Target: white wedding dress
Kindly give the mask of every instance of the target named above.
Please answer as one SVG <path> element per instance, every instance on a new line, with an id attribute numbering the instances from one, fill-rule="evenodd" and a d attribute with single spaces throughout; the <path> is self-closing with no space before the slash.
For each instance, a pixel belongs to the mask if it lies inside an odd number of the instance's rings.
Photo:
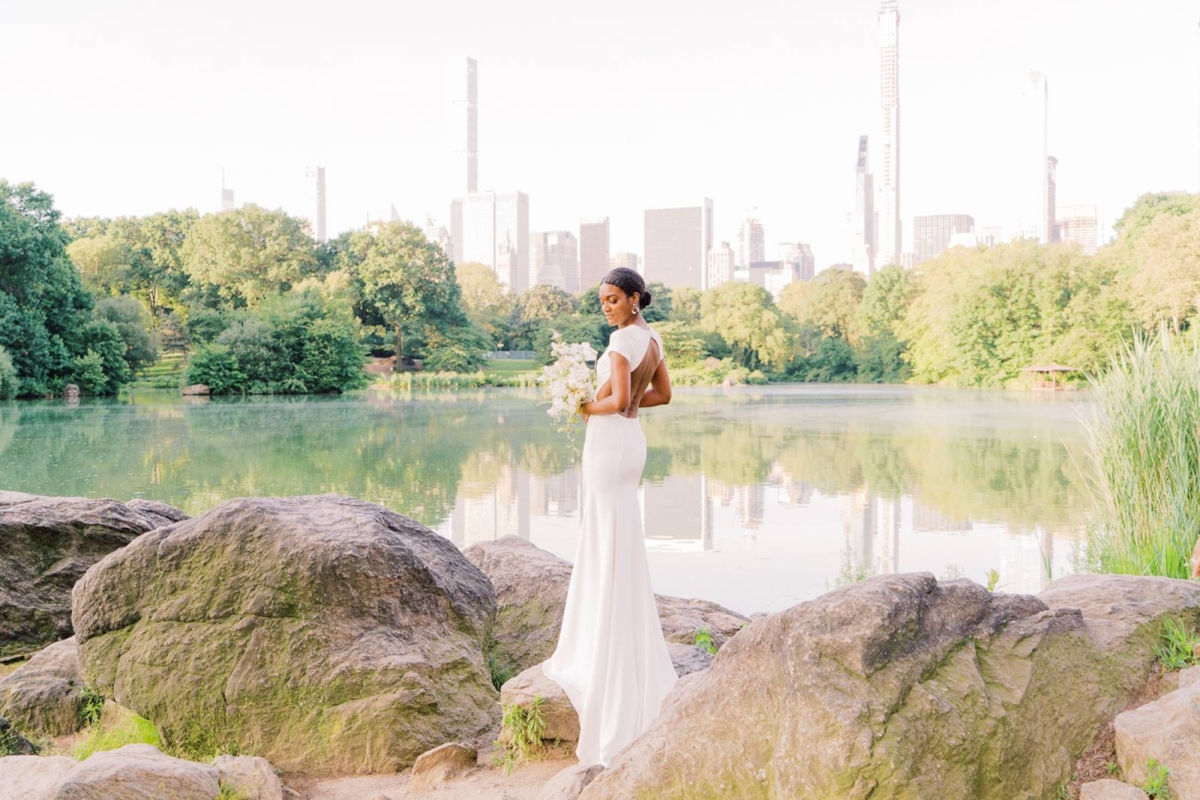
<path id="1" fill-rule="evenodd" d="M 648 728 L 677 679 L 662 631 L 651 585 L 644 540 L 638 488 L 646 457 L 646 442 L 639 421 L 615 414 L 591 416 L 587 423 L 582 459 L 583 499 L 580 534 L 558 644 L 552 656 L 542 664 L 544 674 L 563 688 L 580 719 L 580 735 L 576 753 L 581 764 L 608 766 L 613 756 Z M 609 352 L 618 351 L 628 359 L 632 373 L 646 356 L 651 336 L 658 343 L 659 359 L 663 348 L 658 333 L 632 324 L 613 333 L 608 348 L 597 360 L 598 385 L 603 385 L 610 373 Z"/>

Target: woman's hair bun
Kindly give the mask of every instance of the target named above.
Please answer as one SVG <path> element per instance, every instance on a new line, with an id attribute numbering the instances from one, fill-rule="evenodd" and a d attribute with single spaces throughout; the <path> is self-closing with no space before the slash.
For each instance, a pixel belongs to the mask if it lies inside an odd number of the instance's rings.
<path id="1" fill-rule="evenodd" d="M 648 289 L 644 289 L 639 293 L 640 299 L 639 303 L 642 308 L 650 306 L 652 299 L 652 294 Z"/>

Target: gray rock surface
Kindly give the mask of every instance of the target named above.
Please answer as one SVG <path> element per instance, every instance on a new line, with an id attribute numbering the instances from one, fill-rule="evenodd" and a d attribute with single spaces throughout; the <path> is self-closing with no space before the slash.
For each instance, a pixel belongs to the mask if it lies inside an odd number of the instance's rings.
<path id="1" fill-rule="evenodd" d="M 161 527 L 188 519 L 188 515 L 179 509 L 159 501 L 140 498 L 136 498 L 129 501 L 126 505 L 157 521 L 157 527 Z"/>
<path id="2" fill-rule="evenodd" d="M 93 500 L 84 498 L 23 496 L 18 493 L 5 493 L 5 502 L 0 503 L 0 656 L 35 651 L 52 642 L 71 636 L 71 588 L 88 568 L 110 553 L 125 546 L 142 534 L 159 526 L 155 519 L 113 499 Z"/>
<path id="3" fill-rule="evenodd" d="M 35 654 L 26 662 L 0 680 L 0 714 L 6 717 L 20 729 L 37 735 L 58 736 L 74 733 L 84 725 L 81 718 L 83 682 L 79 667 L 76 639 L 72 637 L 53 643 Z"/>
<path id="4" fill-rule="evenodd" d="M 216 800 L 220 793 L 218 769 L 211 766 L 167 756 L 148 744 L 130 744 L 114 750 L 96 753 L 74 767 L 63 777 L 40 795 L 39 800 L 167 800 Z"/>
<path id="5" fill-rule="evenodd" d="M 554 651 L 561 626 L 572 567 L 570 563 L 513 534 L 492 542 L 481 542 L 464 549 L 463 554 L 487 575 L 496 589 L 498 607 L 489 649 L 503 666 L 514 672 L 520 672 L 546 660 Z M 714 644 L 719 647 L 748 622 L 746 617 L 710 601 L 655 595 L 664 636 L 670 642 L 694 645 L 697 631 L 702 628 L 709 631 Z"/>
<path id="6" fill-rule="evenodd" d="M 438 746 L 418 757 L 412 768 L 412 777 L 409 784 L 409 791 L 421 791 L 435 787 L 460 776 L 478 767 L 478 753 L 474 748 L 454 742 Z"/>
<path id="7" fill-rule="evenodd" d="M 1200 585 L 1155 579 L 1063 579 L 1040 597 L 993 594 L 967 580 L 938 583 L 932 575 L 922 573 L 876 577 L 754 621 L 723 646 L 709 669 L 680 680 L 651 729 L 624 750 L 584 792 L 582 798 L 835 797 L 851 800 L 926 797 L 995 800 L 1048 797 L 1064 782 L 1100 727 L 1112 718 L 1146 682 L 1164 615 L 1200 612 Z"/>
<path id="8" fill-rule="evenodd" d="M 1081 785 L 1079 800 L 1149 800 L 1145 792 L 1138 788 L 1114 779 L 1105 779 L 1092 782 Z"/>
<path id="9" fill-rule="evenodd" d="M 0 758 L 0 800 L 36 800 L 61 781 L 63 777 L 80 763 L 73 758 L 62 756 L 15 755 Z"/>
<path id="10" fill-rule="evenodd" d="M 547 782 L 538 793 L 536 800 L 577 800 L 585 788 L 605 769 L 600 764 L 590 765 L 578 764 L 562 770 Z"/>
<path id="11" fill-rule="evenodd" d="M 1169 770 L 1169 786 L 1174 798 L 1200 798 L 1200 685 L 1193 683 L 1138 708 L 1118 714 L 1114 723 L 1117 759 L 1126 780 L 1142 785 L 1148 778 L 1146 765 L 1149 759 L 1154 759 Z"/>
<path id="12" fill-rule="evenodd" d="M 281 769 L 318 774 L 399 771 L 438 743 L 482 736 L 500 720 L 496 693 L 482 655 L 483 633 L 496 608 L 492 585 L 449 540 L 384 507 L 346 497 L 329 496 L 231 500 L 198 517 L 150 532 L 92 569 L 74 589 L 74 613 L 81 665 L 88 684 L 154 723 L 169 742 L 201 732 L 226 746 L 250 747 Z"/>

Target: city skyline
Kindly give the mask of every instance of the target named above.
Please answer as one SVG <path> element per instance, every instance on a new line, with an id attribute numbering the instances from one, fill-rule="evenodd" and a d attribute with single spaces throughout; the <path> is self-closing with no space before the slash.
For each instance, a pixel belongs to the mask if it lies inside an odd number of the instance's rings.
<path id="1" fill-rule="evenodd" d="M 783 241 L 810 241 L 820 268 L 852 259 L 845 220 L 855 201 L 846 155 L 858 136 L 869 135 L 879 184 L 878 3 L 854 1 L 833 9 L 765 3 L 714 26 L 699 12 L 655 50 L 649 34 L 681 4 L 653 4 L 637 26 L 632 6 L 617 4 L 568 45 L 486 6 L 471 7 L 477 25 L 455 27 L 460 10 L 406 9 L 401 15 L 384 4 L 362 3 L 316 22 L 298 6 L 293 13 L 250 13 L 231 27 L 221 2 L 209 19 L 183 26 L 173 8 L 146 14 L 131 4 L 12 9 L 8 20 L 14 60 L 45 65 L 48 83 L 62 88 L 53 98 L 12 79 L 3 89 L 17 118 L 37 119 L 38 136 L 20 124 L 0 131 L 0 177 L 39 184 L 67 216 L 145 214 L 173 207 L 217 211 L 221 165 L 239 200 L 309 216 L 303 165 L 319 162 L 328 168 L 328 234 L 359 227 L 368 210 L 397 205 L 401 217 L 449 226 L 446 202 L 463 191 L 447 184 L 445 62 L 457 52 L 471 53 L 486 70 L 479 77 L 478 188 L 527 192 L 533 230 L 578 230 L 580 219 L 609 216 L 612 253 L 639 251 L 643 211 L 712 198 L 719 207 L 714 240 L 736 241 L 739 208 L 758 207 L 770 253 Z M 1011 148 L 1020 85 L 1036 67 L 1056 81 L 1048 148 L 1057 158 L 1058 203 L 1097 206 L 1103 237 L 1122 210 L 1142 192 L 1194 188 L 1194 170 L 1179 168 L 1196 159 L 1197 11 L 1188 3 L 1163 0 L 1129 14 L 1101 13 L 1073 0 L 1049 8 L 1019 0 L 1002 15 L 945 2 L 904 5 L 902 97 L 904 153 L 903 242 L 915 216 L 968 212 L 983 226 L 1012 228 L 1017 207 Z M 135 84 L 129 97 L 91 91 L 72 77 L 86 70 L 94 85 Z M 730 112 L 697 128 L 689 109 L 700 100 Z M 392 31 L 454 30 L 453 37 L 413 37 L 397 49 Z M 768 31 L 800 27 L 813 33 L 811 47 Z M 82 117 L 99 122 L 85 139 L 76 134 Z M 354 23 L 366 16 L 376 21 L 368 31 Z M 146 96 L 183 99 L 148 105 Z M 377 102 L 398 90 L 402 103 Z M 535 96 L 564 98 L 539 107 Z M 314 93 L 329 109 L 314 109 Z"/>

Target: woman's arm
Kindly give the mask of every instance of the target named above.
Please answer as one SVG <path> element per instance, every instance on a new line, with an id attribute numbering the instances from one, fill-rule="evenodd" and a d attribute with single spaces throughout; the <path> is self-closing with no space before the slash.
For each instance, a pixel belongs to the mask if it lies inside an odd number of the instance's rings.
<path id="1" fill-rule="evenodd" d="M 630 367 L 628 359 L 620 353 L 614 350 L 609 352 L 609 360 L 611 371 L 608 383 L 611 393 L 605 397 L 582 404 L 580 412 L 585 421 L 593 414 L 605 415 L 622 413 L 628 408 L 631 390 L 630 385 Z"/>
<path id="2" fill-rule="evenodd" d="M 650 386 L 645 391 L 639 404 L 639 408 L 644 408 L 669 404 L 672 396 L 671 385 L 666 360 L 661 360 L 652 377 Z"/>

